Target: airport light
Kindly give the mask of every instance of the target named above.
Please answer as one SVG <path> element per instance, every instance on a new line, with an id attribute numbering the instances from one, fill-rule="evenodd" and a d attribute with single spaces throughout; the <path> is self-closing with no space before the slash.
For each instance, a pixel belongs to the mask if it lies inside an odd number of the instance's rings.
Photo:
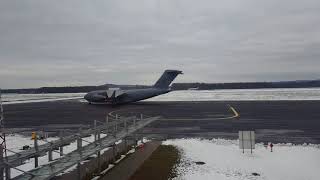
<path id="1" fill-rule="evenodd" d="M 2 122 L 4 118 L 3 111 L 2 101 L 2 97 L 1 88 L 0 91 L 0 122 L 2 127 L 3 122 Z"/>

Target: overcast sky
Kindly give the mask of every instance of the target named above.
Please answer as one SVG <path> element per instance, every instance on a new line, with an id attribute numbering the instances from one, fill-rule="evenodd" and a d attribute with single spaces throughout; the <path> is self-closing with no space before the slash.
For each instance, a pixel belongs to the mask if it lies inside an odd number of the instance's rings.
<path id="1" fill-rule="evenodd" d="M 227 82 L 250 81 L 267 81 L 309 79 L 320 79 L 320 0 L 158 0 L 29 0 L 0 0 L 0 88 L 22 88 L 48 86 L 87 85 L 97 85 L 106 83 L 129 84 L 153 84 L 165 69 L 178 69 L 184 71 L 185 75 L 178 77 L 177 82 Z"/>

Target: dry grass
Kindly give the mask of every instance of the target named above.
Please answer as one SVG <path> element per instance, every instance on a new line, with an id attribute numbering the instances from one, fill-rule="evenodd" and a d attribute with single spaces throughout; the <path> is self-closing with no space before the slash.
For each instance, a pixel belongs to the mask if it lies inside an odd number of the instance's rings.
<path id="1" fill-rule="evenodd" d="M 130 179 L 131 180 L 167 180 L 172 178 L 176 176 L 175 169 L 175 165 L 179 163 L 180 158 L 180 154 L 178 149 L 175 147 L 171 145 L 162 145 L 157 148 L 157 150 L 153 152 L 149 159 L 144 162 L 144 163 Z"/>

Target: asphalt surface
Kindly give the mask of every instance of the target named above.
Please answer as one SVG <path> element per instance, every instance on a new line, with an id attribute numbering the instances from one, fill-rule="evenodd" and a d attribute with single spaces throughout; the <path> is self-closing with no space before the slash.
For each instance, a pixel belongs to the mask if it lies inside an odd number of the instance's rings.
<path id="1" fill-rule="evenodd" d="M 94 120 L 98 120 L 104 122 L 106 115 L 110 113 L 124 116 L 129 115 L 135 115 L 139 116 L 140 113 L 150 116 L 161 115 L 163 119 L 152 124 L 147 127 L 141 132 L 151 137 L 164 138 L 199 137 L 211 138 L 215 137 L 230 138 L 237 138 L 239 130 L 256 130 L 257 142 L 267 142 L 320 143 L 320 101 L 258 101 L 218 102 L 214 101 L 200 102 L 142 102 L 119 106 L 112 107 L 108 105 L 90 105 L 84 102 L 77 100 L 67 100 L 63 101 L 47 102 L 5 105 L 5 123 L 7 128 L 35 128 L 40 130 L 44 130 L 58 128 L 76 128 L 80 125 L 92 125 Z M 234 115 L 228 105 L 234 107 L 240 115 L 241 118 L 227 119 Z"/>

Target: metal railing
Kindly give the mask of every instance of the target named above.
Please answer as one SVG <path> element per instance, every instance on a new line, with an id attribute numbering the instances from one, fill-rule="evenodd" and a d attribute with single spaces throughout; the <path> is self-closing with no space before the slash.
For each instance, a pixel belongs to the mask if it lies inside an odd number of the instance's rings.
<path id="1" fill-rule="evenodd" d="M 160 118 L 159 116 L 142 119 L 134 116 L 130 117 L 120 117 L 113 118 L 107 115 L 106 122 L 94 121 L 94 126 L 95 127 L 83 130 L 80 128 L 78 133 L 67 136 L 61 135 L 59 139 L 54 141 L 48 142 L 42 145 L 38 145 L 38 138 L 34 138 L 34 147 L 11 155 L 6 158 L 0 158 L 0 170 L 6 170 L 7 174 L 6 179 L 10 179 L 10 169 L 12 168 L 23 172 L 23 174 L 14 178 L 15 179 L 49 179 L 82 161 L 94 154 L 100 155 L 100 151 L 115 144 L 119 140 L 123 139 L 152 122 Z M 25 163 L 25 161 L 34 157 L 34 166 L 39 168 L 27 172 L 24 171 L 16 167 Z M 77 142 L 77 149 L 67 154 L 64 154 L 63 147 L 75 141 Z M 48 164 L 39 167 L 38 159 L 39 157 L 47 155 L 48 153 Z M 82 146 L 82 141 L 88 142 L 82 138 L 94 135 L 94 141 L 85 146 Z M 56 152 L 60 154 L 60 158 L 53 160 L 52 152 Z M 101 138 L 101 133 L 107 134 L 105 137 Z M 102 125 L 97 126 L 98 123 Z"/>

